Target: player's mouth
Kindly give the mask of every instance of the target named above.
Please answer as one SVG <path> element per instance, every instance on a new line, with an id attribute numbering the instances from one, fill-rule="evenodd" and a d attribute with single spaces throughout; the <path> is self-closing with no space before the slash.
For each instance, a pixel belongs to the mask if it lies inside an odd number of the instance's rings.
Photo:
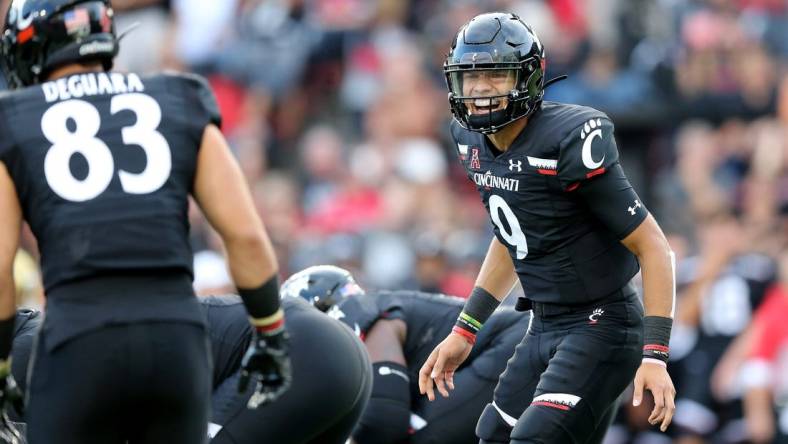
<path id="1" fill-rule="evenodd" d="M 503 99 L 492 99 L 489 98 L 485 99 L 475 99 L 468 104 L 469 114 L 480 115 L 487 114 L 504 109 L 505 104 Z"/>

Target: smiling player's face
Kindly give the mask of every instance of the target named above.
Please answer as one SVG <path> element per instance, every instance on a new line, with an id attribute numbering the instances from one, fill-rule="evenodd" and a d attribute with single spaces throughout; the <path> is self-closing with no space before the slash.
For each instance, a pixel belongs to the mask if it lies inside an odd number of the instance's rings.
<path id="1" fill-rule="evenodd" d="M 465 101 L 467 107 L 470 114 L 481 115 L 504 109 L 507 105 L 507 99 L 502 97 L 487 99 L 482 97 L 490 97 L 506 95 L 515 88 L 515 81 L 516 75 L 514 70 L 504 69 L 498 70 L 483 70 L 469 71 L 462 73 L 462 95 L 476 97 L 476 99 Z"/>

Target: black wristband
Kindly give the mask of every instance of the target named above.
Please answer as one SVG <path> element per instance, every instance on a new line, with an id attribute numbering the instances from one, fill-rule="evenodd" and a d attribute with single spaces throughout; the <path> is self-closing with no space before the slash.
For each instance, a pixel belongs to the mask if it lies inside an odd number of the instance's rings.
<path id="1" fill-rule="evenodd" d="M 252 289 L 246 289 L 238 288 L 238 293 L 241 297 L 249 315 L 253 318 L 266 318 L 276 313 L 280 307 L 278 277 L 275 273 L 271 278 L 259 287 Z"/>
<path id="2" fill-rule="evenodd" d="M 0 320 L 0 361 L 4 361 L 9 357 L 13 342 L 15 321 L 16 316 L 13 315 L 9 318 L 4 320 Z"/>
<path id="3" fill-rule="evenodd" d="M 460 328 L 473 334 L 477 334 L 484 324 L 495 310 L 500 303 L 494 296 L 481 287 L 474 287 L 472 292 L 457 320 L 455 325 Z"/>
<path id="4" fill-rule="evenodd" d="M 644 319 L 644 335 L 643 358 L 649 358 L 656 359 L 667 363 L 669 356 L 669 343 L 673 319 L 667 317 L 653 316 L 646 316 Z"/>

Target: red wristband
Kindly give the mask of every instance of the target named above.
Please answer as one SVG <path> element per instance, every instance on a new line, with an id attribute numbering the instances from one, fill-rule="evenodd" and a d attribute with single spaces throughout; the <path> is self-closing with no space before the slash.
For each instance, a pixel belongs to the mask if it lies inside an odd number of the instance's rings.
<path id="1" fill-rule="evenodd" d="M 452 332 L 461 336 L 472 345 L 474 345 L 476 341 L 476 335 L 475 335 L 468 331 L 457 326 L 452 327 Z"/>

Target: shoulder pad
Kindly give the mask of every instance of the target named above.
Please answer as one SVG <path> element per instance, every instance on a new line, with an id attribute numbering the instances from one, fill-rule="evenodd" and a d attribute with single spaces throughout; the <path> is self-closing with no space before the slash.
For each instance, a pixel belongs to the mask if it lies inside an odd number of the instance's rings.
<path id="1" fill-rule="evenodd" d="M 199 121 L 206 125 L 211 122 L 220 128 L 222 122 L 221 113 L 214 93 L 207 79 L 197 74 L 191 73 L 182 73 L 169 71 L 164 75 L 183 81 L 187 86 L 187 90 L 190 94 L 193 106 L 195 107 L 195 111 L 199 110 L 201 119 Z"/>
<path id="2" fill-rule="evenodd" d="M 570 188 L 583 181 L 603 173 L 611 166 L 617 162 L 619 157 L 614 135 L 614 126 L 608 117 L 600 112 L 598 116 L 591 117 L 572 129 L 568 134 L 559 144 L 558 176 L 565 188 Z"/>

